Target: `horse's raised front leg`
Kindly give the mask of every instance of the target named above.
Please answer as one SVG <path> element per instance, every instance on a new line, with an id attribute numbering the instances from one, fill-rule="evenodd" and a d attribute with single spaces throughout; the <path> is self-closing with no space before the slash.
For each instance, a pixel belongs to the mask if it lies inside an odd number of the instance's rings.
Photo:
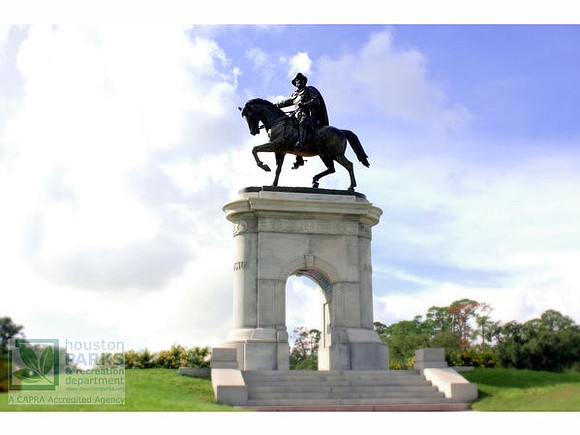
<path id="1" fill-rule="evenodd" d="M 275 152 L 271 143 L 267 143 L 267 144 L 260 145 L 253 148 L 252 153 L 258 166 L 259 167 L 265 171 L 269 172 L 271 171 L 270 167 L 266 164 L 265 164 L 259 159 L 258 154 L 260 152 Z"/>
<path id="2" fill-rule="evenodd" d="M 328 168 L 324 171 L 318 174 L 313 177 L 312 184 L 313 188 L 318 188 L 319 186 L 319 182 L 320 178 L 333 173 L 335 172 L 334 163 L 335 162 L 331 159 L 326 157 L 321 157 L 322 160 L 327 167 Z"/>
<path id="3" fill-rule="evenodd" d="M 275 174 L 275 178 L 273 184 L 273 186 L 278 186 L 279 177 L 280 175 L 285 156 L 285 154 L 283 153 L 276 153 L 276 163 L 277 165 Z"/>

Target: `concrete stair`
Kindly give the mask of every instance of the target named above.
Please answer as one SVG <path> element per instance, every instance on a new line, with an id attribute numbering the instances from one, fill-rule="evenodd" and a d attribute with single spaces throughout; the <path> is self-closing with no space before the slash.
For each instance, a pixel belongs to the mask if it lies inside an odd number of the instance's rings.
<path id="1" fill-rule="evenodd" d="M 397 371 L 378 370 L 374 371 L 243 371 L 242 373 L 247 389 L 248 397 L 247 408 L 262 411 L 461 411 L 470 409 L 469 403 L 454 403 L 415 370 L 403 370 Z"/>

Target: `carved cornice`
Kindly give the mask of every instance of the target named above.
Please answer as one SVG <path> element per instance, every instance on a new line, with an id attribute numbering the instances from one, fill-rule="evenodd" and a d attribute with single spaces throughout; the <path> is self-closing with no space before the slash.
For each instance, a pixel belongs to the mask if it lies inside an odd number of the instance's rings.
<path id="1" fill-rule="evenodd" d="M 370 227 L 377 224 L 382 214 L 382 210 L 374 206 L 363 197 L 352 195 L 326 194 L 287 192 L 273 192 L 269 191 L 251 192 L 241 191 L 240 198 L 224 205 L 223 209 L 226 214 L 227 219 L 235 223 L 249 214 L 260 218 L 272 216 L 281 221 L 297 221 L 299 226 L 312 226 L 311 222 L 318 220 L 325 221 L 329 220 L 349 222 L 359 222 Z M 297 230 L 296 232 L 306 231 Z"/>

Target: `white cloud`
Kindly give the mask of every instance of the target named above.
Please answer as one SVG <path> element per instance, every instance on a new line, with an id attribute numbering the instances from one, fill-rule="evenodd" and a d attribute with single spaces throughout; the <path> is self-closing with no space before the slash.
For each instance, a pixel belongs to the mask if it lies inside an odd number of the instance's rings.
<path id="1" fill-rule="evenodd" d="M 18 50 L 18 64 L 24 91 L 17 107 L 0 132 L 3 153 L 0 163 L 0 200 L 12 206 L 0 216 L 0 257 L 7 268 L 1 284 L 10 294 L 2 306 L 28 327 L 42 328 L 33 319 L 45 310 L 71 318 L 82 318 L 94 333 L 120 334 L 136 342 L 149 336 L 150 346 L 161 346 L 163 336 L 168 340 L 182 329 L 175 341 L 188 337 L 204 345 L 211 338 L 204 328 L 215 329 L 215 337 L 228 332 L 222 314 L 231 308 L 218 303 L 215 310 L 209 309 L 212 294 L 219 301 L 231 282 L 206 261 L 223 266 L 224 253 L 212 254 L 214 249 L 226 250 L 227 223 L 220 214 L 220 198 L 212 198 L 210 190 L 221 178 L 216 174 L 229 168 L 218 166 L 194 173 L 192 179 L 175 177 L 165 169 L 193 161 L 198 156 L 233 147 L 241 129 L 224 127 L 229 123 L 237 127 L 240 118 L 233 118 L 227 108 L 234 107 L 235 73 L 224 54 L 214 42 L 200 38 L 189 40 L 184 29 L 173 27 L 133 27 L 130 31 L 120 27 L 31 27 Z M 56 326 L 55 334 L 72 329 L 70 324 Z M 210 165 L 218 164 L 219 157 L 199 160 Z M 36 307 L 21 302 L 24 294 Z M 184 189 L 184 179 L 197 189 Z M 43 304 L 48 299 L 59 303 Z"/>
<path id="2" fill-rule="evenodd" d="M 580 204 L 570 199 L 577 196 L 580 179 L 575 168 L 580 163 L 577 158 L 531 157 L 508 170 L 444 159 L 382 170 L 376 168 L 370 178 L 374 188 L 368 194 L 369 199 L 388 198 L 388 204 L 376 204 L 385 208 L 385 214 L 374 232 L 375 262 L 380 261 L 375 269 L 376 317 L 388 321 L 408 319 L 418 314 L 424 314 L 430 305 L 446 306 L 455 300 L 466 297 L 491 304 L 495 309 L 493 316 L 498 320 L 507 321 L 515 319 L 521 321 L 538 316 L 547 309 L 555 309 L 576 319 L 580 318 L 580 296 L 577 291 L 580 281 L 576 266 L 580 253 L 580 238 L 577 223 L 580 219 Z M 460 165 L 464 173 L 458 177 L 456 169 Z"/>
<path id="3" fill-rule="evenodd" d="M 271 55 L 265 51 L 257 47 L 254 47 L 247 50 L 246 57 L 251 61 L 252 67 L 252 74 L 258 74 L 263 82 L 267 83 L 271 81 L 271 80 L 275 74 L 275 64 L 273 60 Z"/>
<path id="4" fill-rule="evenodd" d="M 371 35 L 366 45 L 357 53 L 349 53 L 338 58 L 322 57 L 317 64 L 317 82 L 325 85 L 325 96 L 327 103 L 332 105 L 333 111 L 364 114 L 375 113 L 394 120 L 408 122 L 412 125 L 443 132 L 450 128 L 462 126 L 471 118 L 466 108 L 449 101 L 440 85 L 430 80 L 424 55 L 417 50 L 396 48 L 390 31 L 385 31 Z"/>
<path id="5" fill-rule="evenodd" d="M 303 74 L 307 75 L 311 72 L 312 61 L 309 56 L 307 52 L 300 52 L 290 58 L 288 62 L 289 70 L 288 77 L 293 78 L 298 72 L 302 72 Z"/>

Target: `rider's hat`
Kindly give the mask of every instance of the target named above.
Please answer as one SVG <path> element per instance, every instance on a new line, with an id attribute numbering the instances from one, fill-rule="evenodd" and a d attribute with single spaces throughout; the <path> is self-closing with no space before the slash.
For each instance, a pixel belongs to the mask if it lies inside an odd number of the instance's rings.
<path id="1" fill-rule="evenodd" d="M 298 73 L 292 81 L 291 83 L 295 86 L 296 86 L 296 82 L 298 79 L 302 80 L 306 84 L 308 80 L 308 78 L 301 73 Z"/>

